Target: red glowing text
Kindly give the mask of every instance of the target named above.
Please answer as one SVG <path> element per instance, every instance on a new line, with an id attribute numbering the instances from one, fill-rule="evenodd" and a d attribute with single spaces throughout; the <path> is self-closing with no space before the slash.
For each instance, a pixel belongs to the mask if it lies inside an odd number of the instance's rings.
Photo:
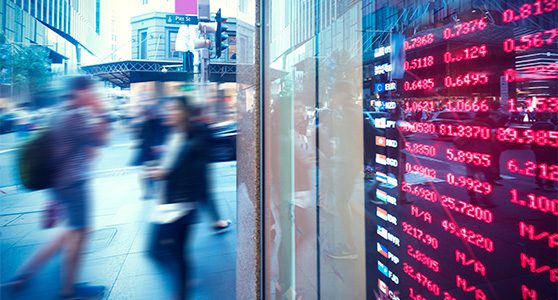
<path id="1" fill-rule="evenodd" d="M 508 112 L 521 112 L 525 111 L 540 112 L 550 112 L 554 113 L 558 112 L 558 97 L 529 97 L 524 100 L 520 106 L 518 106 L 518 102 L 514 99 L 508 99 Z"/>
<path id="2" fill-rule="evenodd" d="M 439 262 L 430 257 L 425 254 L 419 250 L 418 249 L 414 249 L 411 245 L 407 245 L 407 254 L 411 257 L 418 261 L 429 268 L 435 272 L 439 272 Z"/>
<path id="3" fill-rule="evenodd" d="M 491 165 L 491 158 L 490 154 L 459 150 L 451 148 L 447 148 L 446 151 L 446 157 L 448 160 L 470 164 L 479 166 L 488 167 Z"/>
<path id="4" fill-rule="evenodd" d="M 405 171 L 411 173 L 418 173 L 426 176 L 432 178 L 436 178 L 436 174 L 437 174 L 436 170 L 427 167 L 422 165 L 417 164 L 405 163 Z"/>
<path id="5" fill-rule="evenodd" d="M 439 296 L 440 294 L 440 287 L 429 279 L 428 278 L 428 277 L 423 274 L 419 272 L 416 272 L 413 267 L 406 263 L 403 263 L 403 271 L 410 277 L 416 281 L 423 286 L 427 288 L 427 290 L 435 295 Z"/>
<path id="6" fill-rule="evenodd" d="M 453 222 L 445 220 L 442 221 L 442 226 L 444 230 L 466 241 L 471 244 L 476 246 L 489 252 L 493 252 L 494 248 L 494 244 L 492 240 L 464 227 L 460 227 Z"/>
<path id="7" fill-rule="evenodd" d="M 526 237 L 530 240 L 535 241 L 547 238 L 548 242 L 548 246 L 551 248 L 558 247 L 558 233 L 551 234 L 547 231 L 543 231 L 537 234 L 535 233 L 535 229 L 534 225 L 528 224 L 524 222 L 520 221 L 519 224 L 519 232 L 521 237 Z"/>
<path id="8" fill-rule="evenodd" d="M 434 237 L 428 234 L 426 234 L 420 229 L 408 223 L 404 222 L 402 224 L 403 231 L 416 239 L 421 241 L 425 244 L 430 246 L 436 250 L 439 246 L 439 241 Z"/>
<path id="9" fill-rule="evenodd" d="M 436 111 L 437 111 L 437 106 L 435 101 L 425 100 L 423 101 L 405 101 L 404 104 L 404 109 L 406 112 L 427 111 L 431 112 Z"/>
<path id="10" fill-rule="evenodd" d="M 456 275 L 456 286 L 466 292 L 473 292 L 476 300 L 487 300 L 486 295 L 483 290 L 473 285 L 469 285 L 466 279 L 465 279 L 458 275 Z"/>
<path id="11" fill-rule="evenodd" d="M 442 206 L 451 210 L 470 217 L 486 223 L 492 223 L 493 219 L 493 215 L 491 211 L 471 204 L 460 200 L 457 200 L 449 196 L 441 195 L 440 199 L 440 203 Z"/>
<path id="12" fill-rule="evenodd" d="M 536 195 L 532 193 L 528 194 L 526 200 L 522 199 L 519 199 L 517 189 L 510 190 L 511 195 L 512 195 L 510 200 L 512 203 L 545 213 L 551 213 L 558 216 L 558 199 L 550 199 L 544 196 L 540 195 Z"/>
<path id="13" fill-rule="evenodd" d="M 426 57 L 422 57 L 409 60 L 404 62 L 404 69 L 407 70 L 411 70 L 423 68 L 431 66 L 434 64 L 434 57 L 432 56 L 424 56 Z"/>
<path id="14" fill-rule="evenodd" d="M 427 34 L 427 35 L 416 37 L 404 42 L 404 50 L 408 50 L 420 47 L 425 45 L 432 44 L 434 41 L 434 35 L 432 34 Z"/>
<path id="15" fill-rule="evenodd" d="M 493 191 L 492 185 L 488 182 L 482 181 L 474 178 L 463 176 L 456 176 L 451 173 L 447 173 L 446 178 L 448 184 L 458 187 L 464 188 L 473 192 L 488 195 Z"/>
<path id="16" fill-rule="evenodd" d="M 545 13 L 551 12 L 557 8 L 556 1 L 552 0 L 546 0 L 542 1 L 538 0 L 532 3 L 526 3 L 520 6 L 518 11 L 511 9 L 505 10 L 502 14 L 502 22 L 507 23 L 514 22 L 519 20 L 528 18 L 531 16 L 536 16 Z"/>
<path id="17" fill-rule="evenodd" d="M 506 164 L 507 168 L 510 172 L 519 174 L 529 176 L 537 177 L 554 181 L 558 181 L 558 165 L 549 165 L 544 163 L 538 164 L 532 161 L 526 161 L 522 164 L 515 159 L 510 159 Z"/>
<path id="18" fill-rule="evenodd" d="M 542 31 L 532 34 L 528 34 L 520 36 L 518 44 L 515 39 L 509 38 L 503 41 L 503 48 L 505 52 L 524 51 L 533 48 L 537 48 L 541 47 L 545 45 L 551 45 L 558 34 L 558 28 Z"/>
<path id="19" fill-rule="evenodd" d="M 452 27 L 444 29 L 443 34 L 444 39 L 449 39 L 472 33 L 472 32 L 484 30 L 488 25 L 483 17 L 478 19 L 475 19 L 470 21 L 457 24 Z"/>
<path id="20" fill-rule="evenodd" d="M 480 85 L 488 83 L 489 79 L 487 74 L 477 73 L 469 73 L 465 74 L 456 76 L 446 76 L 444 79 L 444 83 L 446 87 L 450 88 L 466 86 Z"/>
<path id="21" fill-rule="evenodd" d="M 406 182 L 402 182 L 401 189 L 402 191 L 407 193 L 418 197 L 433 203 L 437 202 L 437 196 L 436 192 L 421 186 L 417 185 L 412 185 Z"/>
<path id="22" fill-rule="evenodd" d="M 552 268 L 551 266 L 547 265 L 541 265 L 537 266 L 537 262 L 535 257 L 530 257 L 528 256 L 524 253 L 520 253 L 520 257 L 521 267 L 525 269 L 529 269 L 529 271 L 533 273 L 538 274 L 546 272 L 549 272 L 549 278 L 550 282 L 554 282 L 558 281 L 558 268 Z"/>
<path id="23" fill-rule="evenodd" d="M 482 262 L 476 259 L 472 258 L 468 259 L 466 253 L 456 250 L 455 252 L 455 256 L 456 262 L 457 262 L 464 266 L 468 266 L 472 265 L 474 270 L 476 273 L 480 273 L 482 276 L 486 276 L 486 269 Z"/>
<path id="24" fill-rule="evenodd" d="M 461 49 L 453 53 L 448 51 L 444 53 L 444 63 L 451 63 L 458 62 L 466 60 L 470 60 L 485 57 L 488 53 L 487 49 L 486 44 L 483 44 L 479 46 L 474 46 L 466 48 Z"/>
<path id="25" fill-rule="evenodd" d="M 412 81 L 405 81 L 403 86 L 405 91 L 423 90 L 432 89 L 434 86 L 434 79 L 432 78 L 428 78 L 426 79 L 420 79 Z"/>
<path id="26" fill-rule="evenodd" d="M 536 144 L 540 146 L 547 146 L 558 147 L 558 131 L 548 130 L 533 130 L 529 129 L 523 130 L 512 128 L 498 128 L 496 132 L 496 139 L 502 142 L 506 142 L 520 144 Z"/>
<path id="27" fill-rule="evenodd" d="M 446 104 L 446 110 L 449 111 L 473 111 L 471 112 L 488 111 L 489 109 L 488 102 L 485 98 L 484 100 L 459 100 L 451 102 L 449 100 Z"/>
<path id="28" fill-rule="evenodd" d="M 411 205 L 410 207 L 411 211 L 411 215 L 423 220 L 428 223 L 432 223 L 432 215 L 427 211 L 423 210 L 418 207 L 414 205 Z"/>
<path id="29" fill-rule="evenodd" d="M 436 156 L 436 148 L 430 145 L 409 142 L 405 142 L 405 149 L 408 153 L 417 154 L 433 157 Z"/>

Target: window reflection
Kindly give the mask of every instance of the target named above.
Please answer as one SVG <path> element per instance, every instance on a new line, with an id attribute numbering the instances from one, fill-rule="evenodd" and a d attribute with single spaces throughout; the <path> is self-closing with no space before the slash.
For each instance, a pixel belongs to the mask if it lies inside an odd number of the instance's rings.
<path id="1" fill-rule="evenodd" d="M 270 208 L 266 221 L 270 266 L 266 275 L 271 284 L 267 295 L 274 299 L 289 294 L 300 298 L 394 299 L 556 299 L 558 188 L 558 123 L 557 6 L 554 1 L 445 1 L 307 1 L 291 6 L 290 2 L 268 1 L 266 15 L 270 26 L 266 32 L 267 74 L 265 107 L 266 115 L 265 150 L 266 202 Z M 307 14 L 317 14 L 311 21 L 297 19 Z"/>

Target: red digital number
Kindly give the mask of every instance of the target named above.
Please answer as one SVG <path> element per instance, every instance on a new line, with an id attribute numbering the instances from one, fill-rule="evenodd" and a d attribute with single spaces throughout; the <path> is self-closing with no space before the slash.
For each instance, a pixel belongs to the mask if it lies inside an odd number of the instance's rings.
<path id="1" fill-rule="evenodd" d="M 446 176 L 447 183 L 454 186 L 467 189 L 476 193 L 487 195 L 493 192 L 493 188 L 491 183 L 475 179 L 470 177 L 464 176 L 456 176 L 449 172 Z"/>
<path id="2" fill-rule="evenodd" d="M 493 219 L 493 213 L 487 209 L 476 206 L 464 201 L 458 200 L 452 197 L 441 195 L 440 198 L 440 203 L 443 207 L 448 209 L 478 220 L 487 223 L 492 223 Z"/>
<path id="3" fill-rule="evenodd" d="M 436 178 L 436 174 L 437 174 L 436 170 L 427 167 L 422 165 L 412 164 L 407 162 L 406 164 L 405 162 L 405 171 L 411 173 L 418 173 L 426 176 L 432 178 Z"/>
<path id="4" fill-rule="evenodd" d="M 408 153 L 417 154 L 433 157 L 436 156 L 436 148 L 430 145 L 423 144 L 417 143 L 405 142 L 405 149 Z"/>
<path id="5" fill-rule="evenodd" d="M 442 136 L 474 138 L 487 140 L 491 139 L 491 133 L 490 128 L 484 126 L 464 125 L 442 124 L 438 124 L 438 133 Z"/>
<path id="6" fill-rule="evenodd" d="M 405 61 L 404 65 L 404 69 L 407 70 L 412 70 L 416 69 L 425 68 L 433 65 L 434 63 L 434 57 L 432 56 L 424 56 L 426 57 L 417 58 L 407 61 Z"/>
<path id="7" fill-rule="evenodd" d="M 470 86 L 488 84 L 489 79 L 487 74 L 477 73 L 467 73 L 469 74 L 459 75 L 454 77 L 450 76 L 446 76 L 444 80 L 445 86 L 449 88 L 453 88 L 465 86 Z"/>
<path id="8" fill-rule="evenodd" d="M 435 272 L 439 272 L 439 262 L 432 258 L 428 256 L 419 250 L 418 249 L 414 249 L 411 245 L 407 245 L 407 254 L 411 257 L 418 261 L 429 268 Z"/>
<path id="9" fill-rule="evenodd" d="M 558 147 L 558 131 L 554 131 L 540 130 L 537 131 L 529 129 L 524 130 L 520 130 L 512 128 L 498 128 L 496 131 L 496 138 L 498 141 L 505 142 L 520 144 L 536 144 L 540 146 L 545 146 Z"/>
<path id="10" fill-rule="evenodd" d="M 538 48 L 544 45 L 551 45 L 558 34 L 558 28 L 542 31 L 532 34 L 528 34 L 520 36 L 519 40 L 520 44 L 517 44 L 515 39 L 509 38 L 503 41 L 503 47 L 504 51 L 510 53 L 510 52 L 521 51 L 526 50 L 532 48 Z"/>
<path id="11" fill-rule="evenodd" d="M 407 193 L 418 197 L 433 203 L 437 202 L 437 194 L 436 192 L 418 185 L 412 185 L 404 181 L 403 181 L 401 185 L 401 189 L 402 191 Z"/>
<path id="12" fill-rule="evenodd" d="M 551 12 L 558 8 L 555 0 L 538 0 L 533 3 L 526 3 L 520 6 L 518 11 L 511 9 L 504 10 L 502 14 L 502 19 L 503 23 L 508 23 L 517 21 L 528 18 L 531 16 L 536 16 L 545 13 Z"/>
<path id="13" fill-rule="evenodd" d="M 444 62 L 448 64 L 451 63 L 458 62 L 466 60 L 470 60 L 479 58 L 484 57 L 488 54 L 486 44 L 483 44 L 479 46 L 474 46 L 462 49 L 459 50 L 453 53 L 448 51 L 444 53 L 443 58 L 444 56 Z"/>
<path id="14" fill-rule="evenodd" d="M 429 234 L 424 233 L 422 230 L 408 223 L 404 222 L 402 224 L 403 232 L 404 232 L 411 236 L 427 245 L 428 245 L 435 249 L 438 249 L 439 245 L 439 241 L 433 236 Z"/>
<path id="15" fill-rule="evenodd" d="M 443 34 L 444 39 L 449 39 L 453 38 L 472 33 L 472 32 L 484 30 L 488 25 L 486 22 L 485 18 L 481 18 L 473 20 L 467 22 L 459 23 L 451 27 L 444 29 Z"/>
<path id="16" fill-rule="evenodd" d="M 420 133 L 435 134 L 436 132 L 436 128 L 435 124 L 422 122 L 401 122 L 399 126 L 401 131 L 405 132 Z"/>
<path id="17" fill-rule="evenodd" d="M 459 150 L 451 148 L 447 148 L 446 151 L 446 157 L 448 160 L 470 164 L 479 166 L 488 167 L 491 165 L 491 156 L 490 154 Z"/>
<path id="18" fill-rule="evenodd" d="M 437 296 L 441 294 L 439 286 L 431 281 L 428 277 L 421 273 L 415 271 L 414 267 L 413 267 L 408 264 L 404 262 L 403 265 L 403 271 L 410 277 L 416 281 L 423 286 L 427 288 L 427 290 Z"/>
<path id="19" fill-rule="evenodd" d="M 519 102 L 513 98 L 508 100 L 508 112 L 516 112 L 531 111 L 539 113 L 540 112 L 545 112 L 558 113 L 558 97 L 528 97 L 523 102 Z"/>
<path id="20" fill-rule="evenodd" d="M 432 89 L 434 86 L 434 79 L 432 78 L 428 78 L 426 79 L 420 79 L 412 81 L 405 81 L 403 86 L 405 91 L 423 90 Z"/>
<path id="21" fill-rule="evenodd" d="M 434 42 L 434 35 L 432 34 L 428 34 L 426 35 L 417 37 L 409 39 L 409 40 L 404 42 L 404 49 L 407 50 L 413 49 L 419 47 L 426 45 L 431 44 Z"/>
<path id="22" fill-rule="evenodd" d="M 437 107 L 436 103 L 437 102 L 425 100 L 427 101 L 423 101 L 417 100 L 419 101 L 405 101 L 404 104 L 404 110 L 407 112 L 426 111 L 433 112 L 438 110 Z"/>
<path id="23" fill-rule="evenodd" d="M 493 241 L 489 238 L 485 237 L 484 236 L 466 228 L 458 226 L 456 223 L 446 220 L 442 220 L 442 226 L 444 230 L 466 241 L 471 244 L 476 246 L 489 252 L 494 252 L 494 245 Z"/>
<path id="24" fill-rule="evenodd" d="M 527 194 L 526 200 L 519 198 L 519 194 L 517 189 L 510 190 L 511 196 L 510 202 L 525 207 L 545 213 L 551 213 L 558 216 L 558 199 L 550 199 L 544 196 L 531 193 Z"/>
<path id="25" fill-rule="evenodd" d="M 489 111 L 488 100 L 484 99 L 482 100 L 464 100 L 448 101 L 446 104 L 446 110 L 449 111 L 470 111 L 474 112 L 485 111 Z"/>
<path id="26" fill-rule="evenodd" d="M 516 159 L 509 159 L 506 164 L 507 168 L 510 172 L 519 174 L 529 176 L 537 177 L 554 181 L 558 181 L 558 165 L 549 165 L 544 163 L 538 164 L 532 161 L 527 161 L 520 165 Z"/>

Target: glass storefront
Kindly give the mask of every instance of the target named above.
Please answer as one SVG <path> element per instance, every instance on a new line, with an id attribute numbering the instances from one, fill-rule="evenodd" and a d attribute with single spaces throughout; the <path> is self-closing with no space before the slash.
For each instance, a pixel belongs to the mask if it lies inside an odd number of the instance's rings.
<path id="1" fill-rule="evenodd" d="M 555 0 L 519 1 L 443 1 L 265 0 L 261 2 L 262 18 L 263 201 L 264 299 L 558 299 L 558 221 L 558 5 Z"/>

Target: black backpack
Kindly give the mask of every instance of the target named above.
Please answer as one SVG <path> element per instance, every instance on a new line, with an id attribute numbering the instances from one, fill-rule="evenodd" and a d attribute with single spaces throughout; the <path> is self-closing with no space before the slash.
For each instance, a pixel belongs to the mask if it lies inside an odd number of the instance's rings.
<path id="1" fill-rule="evenodd" d="M 38 135 L 32 139 L 24 144 L 20 150 L 18 160 L 19 174 L 20 180 L 24 187 L 31 190 L 41 190 L 51 188 L 54 183 L 55 167 L 53 161 L 53 155 L 52 134 L 51 130 L 47 129 L 37 134 Z"/>

